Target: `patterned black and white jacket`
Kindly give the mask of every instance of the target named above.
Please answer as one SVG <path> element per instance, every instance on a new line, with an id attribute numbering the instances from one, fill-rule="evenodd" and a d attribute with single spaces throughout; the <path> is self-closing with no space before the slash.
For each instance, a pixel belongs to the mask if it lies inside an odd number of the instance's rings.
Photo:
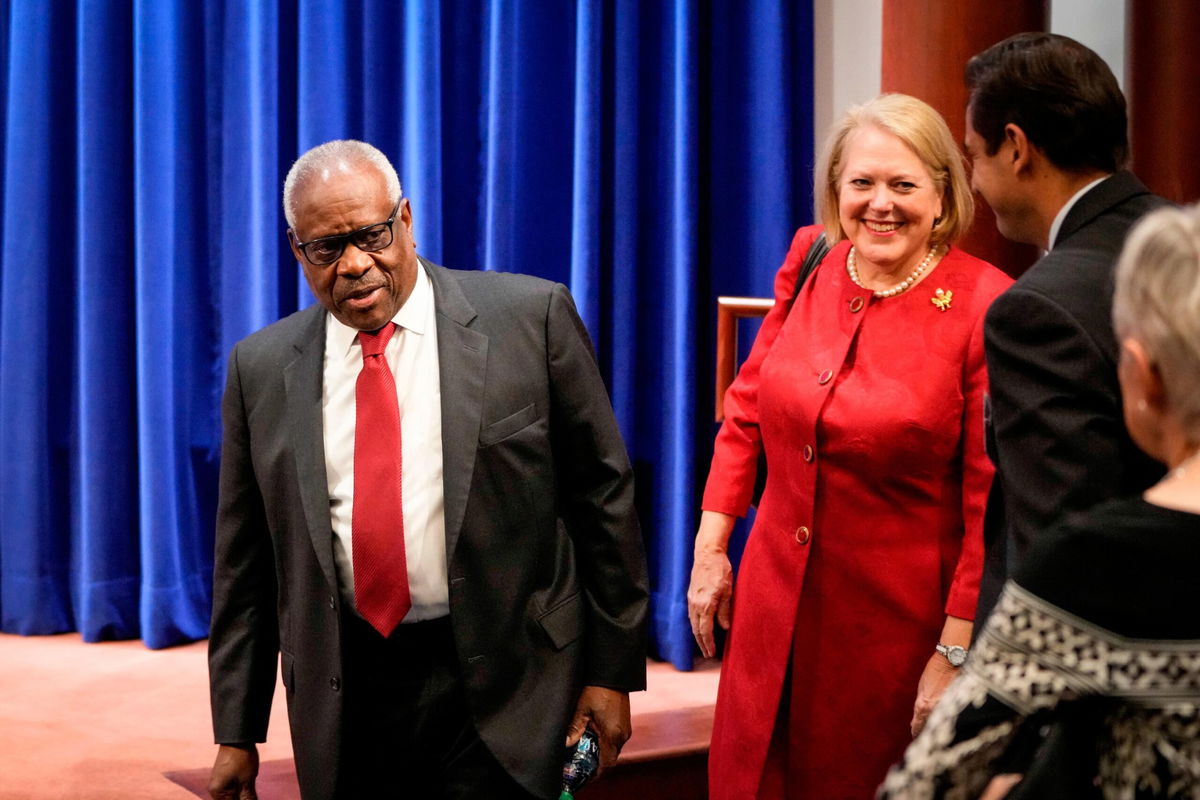
<path id="1" fill-rule="evenodd" d="M 960 676 L 950 686 L 920 734 L 880 788 L 879 797 L 900 800 L 977 798 L 997 773 L 1018 772 L 1027 777 L 1008 797 L 1103 798 L 1107 800 L 1141 800 L 1145 798 L 1200 798 L 1200 515 L 1153 505 L 1139 498 L 1105 502 L 1040 538 L 1014 581 L 1009 582 L 979 637 Z"/>

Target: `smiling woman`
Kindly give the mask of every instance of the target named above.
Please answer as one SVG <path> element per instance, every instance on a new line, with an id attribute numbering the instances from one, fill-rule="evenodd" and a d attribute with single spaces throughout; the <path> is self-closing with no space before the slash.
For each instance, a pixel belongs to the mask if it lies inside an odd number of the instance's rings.
<path id="1" fill-rule="evenodd" d="M 935 259 L 966 231 L 974 217 L 974 204 L 962 161 L 945 122 L 926 103 L 903 94 L 886 94 L 867 104 L 849 109 L 830 133 L 817 168 L 816 198 L 817 210 L 831 244 L 848 237 L 854 246 L 852 262 L 863 267 L 862 276 L 877 289 L 895 285 L 925 258 Z"/>
<path id="2" fill-rule="evenodd" d="M 843 230 L 854 246 L 855 262 L 862 285 L 875 290 L 886 290 L 894 287 L 898 279 L 908 275 L 915 280 L 931 263 L 937 247 L 929 245 L 931 232 L 942 211 L 942 191 L 918 156 L 896 136 L 874 126 L 858 128 L 848 139 L 843 156 L 845 163 L 838 183 L 839 221 Z M 915 275 L 908 274 L 915 266 L 921 271 Z"/>
<path id="3" fill-rule="evenodd" d="M 961 157 L 942 118 L 924 102 L 902 95 L 887 95 L 848 111 L 833 128 L 816 170 L 817 208 L 824 225 L 799 230 L 775 282 L 776 302 L 724 402 L 725 422 L 716 441 L 696 544 L 689 604 L 696 640 L 711 654 L 714 621 L 732 627 L 722 673 L 710 757 L 710 786 L 712 798 L 869 798 L 957 670 L 970 637 L 982 562 L 982 519 L 993 471 L 983 448 L 983 396 L 986 384 L 981 335 L 984 311 L 1010 281 L 999 270 L 954 248 L 974 213 Z M 734 593 L 726 544 L 734 519 L 748 508 L 759 450 L 767 453 L 767 480 Z M 797 277 L 812 243 L 823 235 L 833 246 L 809 282 L 794 294 Z"/>

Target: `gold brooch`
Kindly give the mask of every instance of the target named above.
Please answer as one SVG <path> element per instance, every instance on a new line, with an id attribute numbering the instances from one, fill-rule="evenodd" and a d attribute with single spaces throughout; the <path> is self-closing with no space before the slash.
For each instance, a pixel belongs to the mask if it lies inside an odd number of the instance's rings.
<path id="1" fill-rule="evenodd" d="M 941 311 L 945 311 L 950 310 L 953 293 L 952 291 L 947 291 L 939 288 L 935 291 L 935 295 L 931 298 L 931 302 Z"/>

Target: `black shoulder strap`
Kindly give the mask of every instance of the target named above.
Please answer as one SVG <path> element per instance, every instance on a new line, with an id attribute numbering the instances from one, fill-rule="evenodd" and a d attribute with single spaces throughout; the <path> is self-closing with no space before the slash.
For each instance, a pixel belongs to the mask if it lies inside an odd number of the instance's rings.
<path id="1" fill-rule="evenodd" d="M 807 280 L 829 251 L 830 247 L 825 236 L 821 234 L 812 242 L 804 260 L 795 284 L 792 299 L 793 304 Z"/>

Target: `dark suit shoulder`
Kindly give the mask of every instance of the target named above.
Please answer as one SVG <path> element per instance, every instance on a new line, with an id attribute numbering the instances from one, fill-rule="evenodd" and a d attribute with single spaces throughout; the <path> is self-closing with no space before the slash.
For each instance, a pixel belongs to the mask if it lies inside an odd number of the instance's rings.
<path id="1" fill-rule="evenodd" d="M 1018 285 L 1028 290 L 1054 295 L 1062 291 L 1094 286 L 1096 279 L 1111 280 L 1111 273 L 1129 230 L 1142 217 L 1154 209 L 1170 204 L 1165 199 L 1153 194 L 1130 173 L 1122 172 L 1114 175 L 1085 194 L 1068 213 L 1053 249 L 1024 274 L 1018 281 Z"/>
<path id="2" fill-rule="evenodd" d="M 240 363 L 251 366 L 264 362 L 280 365 L 294 359 L 296 351 L 309 341 L 316 340 L 323 343 L 325 309 L 319 305 L 315 304 L 291 314 L 246 336 L 235 345 L 234 352 Z"/>
<path id="3" fill-rule="evenodd" d="M 1128 231 L 1146 213 L 1167 204 L 1166 200 L 1151 193 L 1131 173 L 1119 173 L 1081 198 L 1069 214 L 1056 246 L 1020 277 L 1011 289 L 994 304 L 989 315 L 989 327 L 1004 318 L 1022 325 L 1028 324 L 1031 302 L 1078 326 L 1097 341 L 1098 347 L 1112 358 L 1116 352 L 1111 332 L 1111 313 L 1114 267 Z"/>
<path id="4" fill-rule="evenodd" d="M 513 273 L 448 269 L 427 263 L 426 267 L 434 284 L 439 314 L 492 335 L 501 336 L 518 329 L 530 334 L 544 330 L 549 317 L 564 310 L 577 317 L 569 290 L 564 285 L 533 276 Z"/>
<path id="5" fill-rule="evenodd" d="M 1129 228 L 1143 215 L 1156 208 L 1170 204 L 1166 200 L 1154 194 L 1130 172 L 1122 171 L 1113 175 L 1093 188 L 1077 201 L 1063 221 L 1053 250 L 1098 250 L 1115 253 L 1119 251 Z"/>
<path id="6" fill-rule="evenodd" d="M 1119 172 L 1101 182 L 1077 201 L 1062 222 L 1052 253 L 1095 252 L 1115 258 L 1134 223 L 1151 211 L 1170 203 L 1150 191 L 1133 173 Z"/>
<path id="7" fill-rule="evenodd" d="M 1051 253 L 1068 254 L 1082 258 L 1107 259 L 1112 264 L 1119 254 L 1129 230 L 1144 216 L 1154 210 L 1169 205 L 1167 200 L 1152 194 L 1132 196 L 1099 215 L 1066 238 L 1060 237 L 1060 242 Z"/>
<path id="8" fill-rule="evenodd" d="M 548 302 L 548 298 L 559 284 L 539 277 L 516 273 L 478 270 L 462 270 L 439 267 L 447 278 L 456 281 L 466 297 L 473 302 L 483 301 L 485 305 L 497 304 L 520 303 L 532 301 Z"/>

